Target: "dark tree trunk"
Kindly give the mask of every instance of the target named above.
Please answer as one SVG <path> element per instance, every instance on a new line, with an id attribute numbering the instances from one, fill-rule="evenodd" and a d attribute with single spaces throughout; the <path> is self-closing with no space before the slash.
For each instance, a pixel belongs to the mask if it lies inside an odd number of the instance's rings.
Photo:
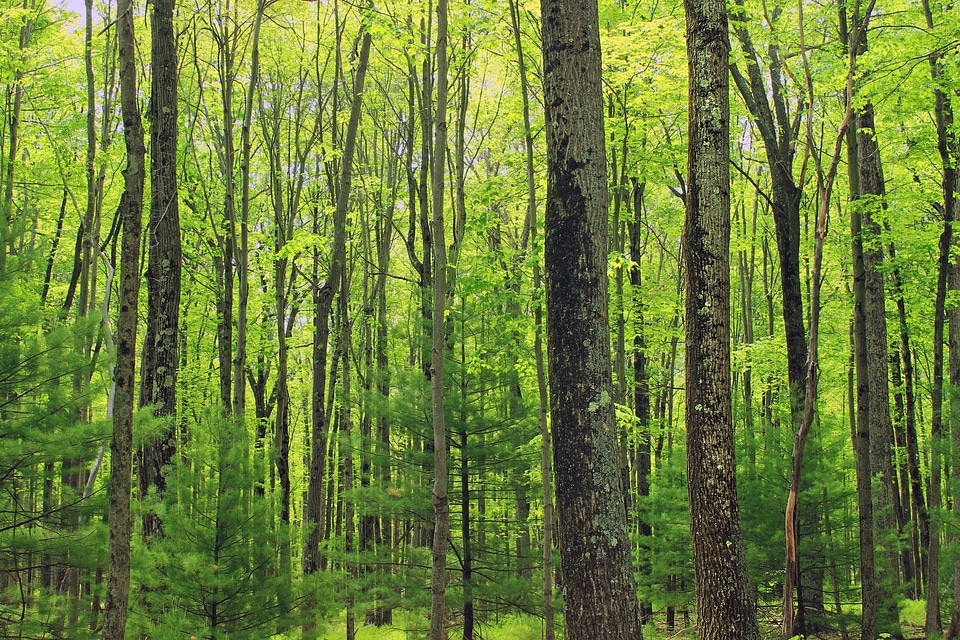
<path id="1" fill-rule="evenodd" d="M 781 277 L 783 317 L 788 365 L 792 417 L 798 422 L 802 407 L 807 345 L 805 337 L 799 254 L 800 240 L 800 208 L 801 188 L 795 183 L 792 173 L 795 146 L 793 126 L 787 115 L 779 52 L 775 45 L 770 48 L 769 60 L 761 64 L 745 22 L 743 0 L 736 0 L 737 8 L 733 14 L 735 20 L 733 32 L 747 58 L 747 76 L 743 76 L 736 64 L 730 67 L 738 89 L 761 135 L 771 175 L 772 206 Z M 774 91 L 769 92 L 761 74 L 764 67 L 770 68 L 770 81 Z"/>
<path id="2" fill-rule="evenodd" d="M 854 299 L 852 336 L 854 369 L 856 384 L 856 413 L 850 417 L 854 422 L 853 442 L 856 461 L 856 481 L 859 521 L 860 572 L 862 609 L 861 618 L 861 640 L 872 640 L 876 637 L 878 598 L 875 564 L 873 500 L 871 482 L 870 437 L 870 400 L 868 378 L 865 299 L 866 295 L 866 279 L 863 255 L 862 220 L 856 208 L 852 206 L 850 216 L 850 229 L 852 244 L 853 293 Z M 856 128 L 852 122 L 848 132 L 848 167 L 851 198 L 855 199 L 859 193 L 858 154 Z"/>
<path id="3" fill-rule="evenodd" d="M 143 445 L 138 455 L 138 479 L 141 498 L 153 487 L 161 498 L 167 486 L 162 470 L 172 462 L 176 452 L 176 388 L 179 359 L 179 309 L 181 274 L 181 244 L 177 186 L 177 45 L 173 22 L 174 0 L 156 0 L 151 11 L 152 55 L 151 71 L 152 77 L 149 118 L 151 123 L 151 191 L 148 265 L 146 274 L 148 294 L 147 322 L 141 371 L 140 407 L 154 405 L 154 414 L 166 420 L 161 434 Z M 145 537 L 163 535 L 161 521 L 157 513 L 146 513 L 144 517 L 143 533 Z"/>
<path id="4" fill-rule="evenodd" d="M 108 489 L 109 501 L 109 567 L 103 633 L 103 640 L 123 640 L 126 623 L 130 581 L 130 552 L 132 529 L 130 505 L 132 478 L 132 448 L 139 282 L 139 252 L 143 198 L 145 153 L 143 128 L 138 106 L 133 8 L 130 0 L 121 0 L 118 12 L 119 69 L 122 117 L 128 165 L 124 171 L 124 189 L 118 211 L 123 231 L 121 248 L 120 307 L 117 330 L 117 354 L 114 372 L 115 394 L 113 437 L 111 443 L 111 470 Z"/>
<path id="5" fill-rule="evenodd" d="M 877 631 L 901 637 L 896 594 L 899 586 L 899 545 L 896 541 L 897 529 L 897 512 L 900 508 L 899 495 L 895 489 L 895 477 L 892 459 L 894 442 L 889 406 L 887 336 L 884 281 L 881 271 L 883 251 L 881 242 L 873 242 L 862 248 L 864 274 L 867 383 L 869 387 L 870 466 L 873 486 L 874 537 L 884 551 L 884 557 L 877 570 Z M 881 208 L 884 195 L 884 186 L 878 146 L 875 135 L 872 104 L 866 103 L 859 112 L 857 126 L 857 152 L 860 189 L 859 200 L 852 205 L 859 208 L 862 219 L 861 234 L 878 235 L 881 229 L 875 219 Z"/>
<path id="6" fill-rule="evenodd" d="M 642 500 L 650 495 L 650 474 L 652 470 L 650 432 L 650 420 L 651 412 L 649 383 L 647 373 L 646 346 L 644 336 L 644 320 L 641 290 L 641 275 L 639 261 L 641 254 L 640 230 L 642 221 L 643 199 L 646 183 L 639 183 L 634 179 L 632 186 L 633 212 L 633 220 L 628 223 L 628 231 L 630 246 L 630 254 L 633 259 L 629 271 L 629 280 L 633 293 L 635 318 L 634 323 L 633 358 L 633 405 L 639 428 L 633 455 L 632 470 L 637 498 Z M 642 538 L 652 536 L 652 529 L 650 524 L 638 517 L 636 531 Z M 641 602 L 641 613 L 644 623 L 653 615 L 652 604 L 648 602 Z M 649 563 L 639 568 L 640 572 L 650 572 Z"/>
<path id="7" fill-rule="evenodd" d="M 322 514 L 323 474 L 326 452 L 326 437 L 329 415 L 325 404 L 326 355 L 329 333 L 329 318 L 335 294 L 339 288 L 346 260 L 346 222 L 352 182 L 352 168 L 361 114 L 363 90 L 371 46 L 371 34 L 364 27 L 354 80 L 350 116 L 343 152 L 334 219 L 334 236 L 330 261 L 325 281 L 317 288 L 314 297 L 314 343 L 313 347 L 314 367 L 312 387 L 311 449 L 308 487 L 304 518 L 306 528 L 301 561 L 304 574 L 313 574 L 321 568 L 320 540 L 323 530 L 321 523 Z M 307 603 L 307 619 L 304 624 L 304 637 L 315 637 L 315 622 L 312 618 L 312 605 Z"/>
<path id="8" fill-rule="evenodd" d="M 572 640 L 609 640 L 642 638 L 625 512 L 612 391 L 607 293 L 607 195 L 601 76 L 601 60 L 597 4 L 588 0 L 541 0 L 548 169 L 544 250 L 549 374 L 557 505 L 560 519 L 560 547 L 565 598 L 566 637 Z"/>
<path id="9" fill-rule="evenodd" d="M 686 405 L 688 494 L 697 603 L 697 632 L 699 640 L 759 640 L 755 603 L 751 595 L 739 519 L 731 401 L 729 244 L 730 238 L 728 54 L 726 3 L 716 0 L 686 0 L 689 117 L 686 217 L 683 246 L 686 280 Z"/>

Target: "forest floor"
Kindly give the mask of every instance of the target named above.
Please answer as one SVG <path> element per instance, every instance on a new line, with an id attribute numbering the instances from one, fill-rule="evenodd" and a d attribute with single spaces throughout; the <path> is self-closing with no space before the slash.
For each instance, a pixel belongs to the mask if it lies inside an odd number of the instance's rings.
<path id="1" fill-rule="evenodd" d="M 542 619 L 530 616 L 509 616 L 493 624 L 484 624 L 477 635 L 484 640 L 541 640 L 543 636 Z M 407 640 L 425 635 L 422 629 L 412 629 L 414 619 L 401 616 L 394 627 L 379 627 L 357 624 L 356 640 Z M 690 640 L 696 638 L 696 625 L 685 625 L 679 615 L 675 628 L 667 628 L 665 617 L 655 615 L 655 620 L 644 627 L 644 640 Z M 923 640 L 925 602 L 908 600 L 901 604 L 901 623 L 905 640 Z M 758 614 L 761 634 L 763 640 L 780 640 L 782 636 L 779 615 L 779 606 L 762 607 Z M 805 640 L 859 640 L 859 629 L 857 625 L 848 623 L 845 630 L 837 624 L 835 628 L 807 635 Z M 342 619 L 328 626 L 322 640 L 340 640 L 345 637 L 345 623 Z M 455 638 L 460 636 L 458 629 L 449 636 Z"/>

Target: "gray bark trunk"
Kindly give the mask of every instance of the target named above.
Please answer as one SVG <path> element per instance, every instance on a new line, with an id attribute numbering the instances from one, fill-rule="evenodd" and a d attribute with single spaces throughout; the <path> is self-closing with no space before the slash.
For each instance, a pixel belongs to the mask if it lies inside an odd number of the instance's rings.
<path id="1" fill-rule="evenodd" d="M 102 640 L 123 640 L 126 623 L 130 581 L 130 550 L 132 533 L 131 498 L 133 421 L 139 281 L 139 252 L 144 182 L 145 149 L 143 128 L 138 106 L 133 8 L 130 0 L 121 0 L 118 12 L 119 69 L 122 117 L 127 156 L 127 166 L 123 173 L 124 189 L 118 211 L 122 225 L 120 292 L 117 332 L 117 353 L 114 377 L 116 391 L 114 409 L 114 431 L 111 443 L 111 470 L 108 487 L 109 503 L 109 568 Z"/>
<path id="2" fill-rule="evenodd" d="M 700 640 L 759 640 L 755 603 L 750 589 L 739 518 L 731 402 L 729 242 L 730 222 L 728 46 L 725 2 L 714 0 L 686 0 L 689 109 L 686 217 L 683 245 L 686 285 L 686 387 L 687 467 L 693 561 L 696 584 L 697 635 Z"/>
<path id="3" fill-rule="evenodd" d="M 607 194 L 601 77 L 601 59 L 597 4 L 588 0 L 541 0 L 548 170 L 544 246 L 549 377 L 560 547 L 565 598 L 565 636 L 571 640 L 621 640 L 642 638 L 625 511 L 612 391 L 607 290 Z"/>

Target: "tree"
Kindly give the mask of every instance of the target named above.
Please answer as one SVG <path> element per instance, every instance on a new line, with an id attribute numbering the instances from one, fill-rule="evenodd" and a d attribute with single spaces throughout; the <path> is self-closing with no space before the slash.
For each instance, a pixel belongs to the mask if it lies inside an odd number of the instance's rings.
<path id="1" fill-rule="evenodd" d="M 597 3 L 590 0 L 541 0 L 544 76 L 544 95 L 547 147 L 547 188 L 544 239 L 545 288 L 547 311 L 548 359 L 561 562 L 565 594 L 566 637 L 572 640 L 642 638 L 627 528 L 612 391 L 606 273 L 607 227 L 606 165 L 601 78 L 601 58 Z"/>
<path id="2" fill-rule="evenodd" d="M 131 500 L 133 421 L 139 281 L 139 251 L 144 182 L 145 152 L 143 129 L 138 105 L 133 7 L 131 0 L 122 0 L 119 6 L 117 23 L 119 51 L 120 98 L 127 158 L 127 165 L 123 173 L 124 189 L 118 212 L 122 227 L 121 265 L 119 303 L 120 310 L 117 325 L 116 362 L 114 376 L 116 398 L 114 408 L 114 431 L 111 443 L 111 470 L 109 484 L 109 569 L 103 640 L 124 640 L 130 582 L 130 552 L 132 532 Z"/>
<path id="3" fill-rule="evenodd" d="M 432 495 L 434 522 L 432 550 L 430 640 L 443 640 L 447 637 L 445 596 L 446 592 L 446 558 L 450 528 L 449 515 L 447 455 L 447 434 L 444 410 L 444 387 L 443 362 L 446 349 L 445 335 L 447 292 L 447 259 L 444 223 L 444 186 L 447 133 L 448 62 L 447 58 L 448 20 L 446 0 L 439 0 L 437 6 L 437 66 L 436 70 L 437 84 L 436 112 L 434 118 L 434 147 L 432 157 L 432 231 L 434 240 L 432 321 L 430 375 L 434 460 L 434 481 Z"/>
<path id="4" fill-rule="evenodd" d="M 138 456 L 138 479 L 142 498 L 152 487 L 161 498 L 166 486 L 164 470 L 173 460 L 176 450 L 177 371 L 179 364 L 179 310 L 181 279 L 181 246 L 177 174 L 178 111 L 177 106 L 177 46 L 173 20 L 174 0 L 160 0 L 153 4 L 151 15 L 151 64 L 150 137 L 151 194 L 149 234 L 149 255 L 146 275 L 148 294 L 147 326 L 144 339 L 140 401 L 141 407 L 154 405 L 154 414 L 168 420 L 159 435 L 143 445 Z M 160 516 L 149 514 L 144 516 L 144 536 L 162 535 Z"/>
<path id="5" fill-rule="evenodd" d="M 755 603 L 750 590 L 739 517 L 731 403 L 730 368 L 729 252 L 730 230 L 729 123 L 727 21 L 725 3 L 717 0 L 686 0 L 689 100 L 687 186 L 684 255 L 686 270 L 686 390 L 687 466 L 693 558 L 697 592 L 697 634 L 701 640 L 759 639 Z"/>
<path id="6" fill-rule="evenodd" d="M 325 409 L 323 384 L 326 379 L 326 350 L 329 333 L 329 317 L 335 295 L 339 289 L 346 260 L 346 221 L 350 198 L 353 175 L 353 162 L 362 110 L 364 86 L 372 39 L 365 24 L 362 28 L 361 43 L 353 84 L 352 102 L 343 153 L 334 218 L 334 238 L 327 276 L 323 283 L 317 283 L 315 298 L 314 386 L 312 395 L 311 446 L 308 491 L 305 518 L 308 530 L 303 543 L 302 567 L 306 575 L 320 570 L 321 501 L 322 485 L 326 451 L 326 430 L 329 417 Z M 307 620 L 307 626 L 312 628 L 312 622 Z"/>

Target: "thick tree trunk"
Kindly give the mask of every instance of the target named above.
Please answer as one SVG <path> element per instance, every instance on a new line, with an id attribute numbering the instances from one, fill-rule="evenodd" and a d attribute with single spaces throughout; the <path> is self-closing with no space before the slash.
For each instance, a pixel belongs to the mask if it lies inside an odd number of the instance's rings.
<path id="1" fill-rule="evenodd" d="M 862 230 L 861 217 L 855 206 L 850 209 L 850 230 L 852 246 L 854 307 L 853 312 L 853 335 L 854 367 L 856 386 L 856 401 L 855 426 L 853 443 L 856 460 L 856 481 L 859 522 L 860 568 L 862 612 L 861 617 L 861 640 L 875 640 L 877 625 L 878 593 L 875 564 L 873 497 L 871 483 L 872 476 L 870 453 L 870 388 L 868 382 L 868 367 L 866 329 L 866 279 L 863 255 Z M 855 200 L 860 191 L 858 152 L 856 128 L 852 122 L 848 132 L 848 166 L 851 200 Z"/>
<path id="2" fill-rule="evenodd" d="M 888 356 L 884 282 L 881 270 L 883 259 L 882 242 L 872 242 L 862 248 L 865 277 L 865 321 L 867 357 L 867 382 L 869 386 L 870 454 L 871 474 L 873 478 L 874 536 L 882 551 L 883 559 L 877 570 L 878 604 L 877 632 L 899 636 L 903 634 L 900 629 L 896 594 L 899 589 L 899 544 L 897 540 L 897 513 L 900 507 L 899 495 L 895 488 L 895 474 L 893 464 L 894 437 L 889 407 Z M 876 218 L 881 209 L 885 191 L 878 144 L 876 140 L 872 104 L 866 103 L 857 115 L 857 149 L 860 195 L 854 206 L 862 217 L 862 233 L 876 237 L 881 232 Z"/>
<path id="3" fill-rule="evenodd" d="M 548 169 L 544 249 L 550 396 L 565 606 L 566 637 L 572 640 L 624 640 L 642 637 L 627 528 L 612 391 L 607 293 L 607 193 L 604 143 L 600 45 L 597 4 L 588 0 L 541 0 Z"/>
<path id="4" fill-rule="evenodd" d="M 688 490 L 697 604 L 697 635 L 700 640 L 759 640 L 755 603 L 749 583 L 739 518 L 731 402 L 729 275 L 730 208 L 728 68 L 729 52 L 725 3 L 715 0 L 686 0 L 689 115 L 686 221 L 683 244 L 686 285 L 686 343 L 685 368 Z"/>
<path id="5" fill-rule="evenodd" d="M 166 420 L 161 434 L 143 444 L 138 457 L 138 477 L 141 499 L 153 488 L 161 499 L 167 487 L 163 469 L 172 463 L 176 452 L 177 373 L 179 364 L 179 310 L 181 275 L 181 245 L 177 181 L 177 45 L 173 22 L 174 0 L 156 0 L 151 11 L 151 67 L 152 79 L 149 117 L 151 124 L 151 191 L 148 265 L 147 270 L 148 307 L 141 373 L 140 407 L 154 405 L 154 414 Z M 158 513 L 145 513 L 143 532 L 145 537 L 162 535 L 162 523 Z"/>
<path id="6" fill-rule="evenodd" d="M 124 189 L 118 211 L 123 229 L 121 254 L 120 311 L 117 330 L 117 354 L 114 376 L 116 391 L 114 410 L 114 431 L 111 443 L 111 471 L 108 488 L 109 502 L 109 567 L 103 635 L 103 640 L 123 640 L 126 623 L 130 581 L 130 551 L 132 532 L 132 519 L 130 509 L 132 477 L 132 447 L 139 281 L 139 255 L 144 182 L 145 149 L 143 129 L 138 105 L 133 7 L 130 0 L 121 0 L 118 12 L 119 69 L 123 125 L 127 156 L 127 165 L 124 171 Z"/>

